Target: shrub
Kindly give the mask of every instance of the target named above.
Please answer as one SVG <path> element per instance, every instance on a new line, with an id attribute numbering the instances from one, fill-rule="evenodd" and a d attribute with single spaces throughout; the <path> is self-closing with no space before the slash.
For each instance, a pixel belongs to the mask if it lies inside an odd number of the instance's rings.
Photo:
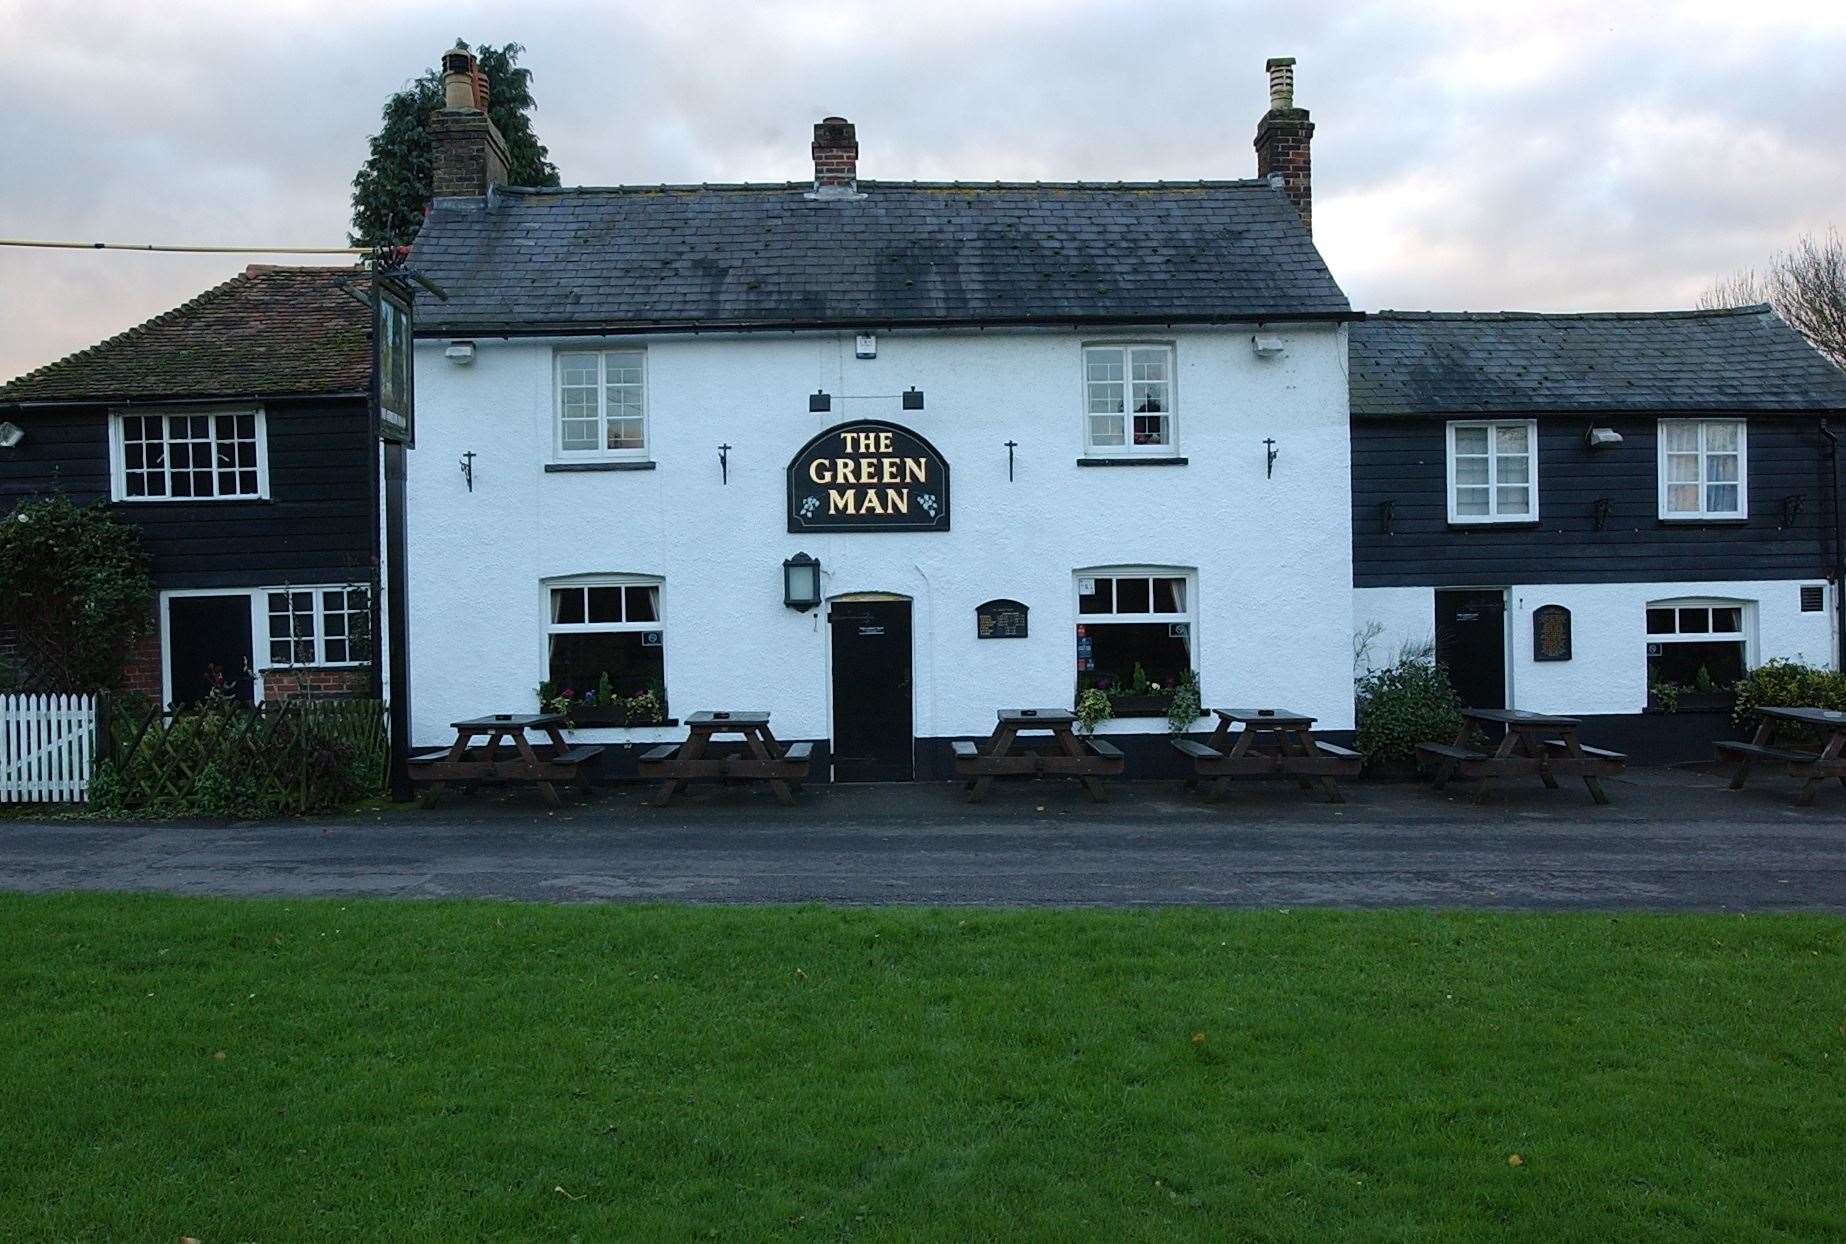
<path id="1" fill-rule="evenodd" d="M 1735 685 L 1734 721 L 1741 725 L 1749 721 L 1758 707 L 1769 706 L 1782 707 L 1803 706 L 1846 711 L 1846 676 L 1836 671 L 1778 658 L 1766 662 L 1750 672 Z"/>
<path id="2" fill-rule="evenodd" d="M 87 689 L 115 685 L 125 656 L 149 625 L 154 591 L 137 529 L 116 519 L 103 504 L 79 508 L 61 493 L 21 502 L 0 521 L 0 582 L 8 587 L 0 596 L 0 621 L 15 627 L 21 671 L 54 687 Z"/>
<path id="3" fill-rule="evenodd" d="M 1369 764 L 1414 762 L 1418 743 L 1450 740 L 1461 730 L 1460 701 L 1448 678 L 1446 670 L 1429 655 L 1407 651 L 1391 666 L 1365 674 L 1357 684 L 1358 733 L 1357 747 Z"/>

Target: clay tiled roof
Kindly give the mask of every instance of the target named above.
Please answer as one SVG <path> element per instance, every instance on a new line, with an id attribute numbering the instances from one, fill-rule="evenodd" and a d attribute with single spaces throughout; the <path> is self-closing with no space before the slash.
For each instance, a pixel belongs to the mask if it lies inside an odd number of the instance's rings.
<path id="1" fill-rule="evenodd" d="M 365 392 L 371 380 L 370 311 L 335 282 L 345 280 L 364 296 L 367 278 L 360 268 L 251 266 L 239 275 L 123 333 L 23 375 L 0 388 L 0 402 L 205 398 Z"/>
<path id="2" fill-rule="evenodd" d="M 1350 316 L 1350 309 L 1297 213 L 1277 185 L 1257 182 L 1008 184 L 859 182 L 857 197 L 815 198 L 807 184 L 495 190 L 488 199 L 438 198 L 417 237 L 411 264 L 448 290 L 450 301 L 421 308 L 420 333 L 435 335 L 737 328 L 1185 322 Z"/>
<path id="3" fill-rule="evenodd" d="M 1379 312 L 1352 327 L 1350 347 L 1351 399 L 1354 416 L 1488 413 L 1846 411 L 1846 377 L 1766 305 L 1722 310 L 1637 313 L 1544 314 L 1505 312 Z"/>

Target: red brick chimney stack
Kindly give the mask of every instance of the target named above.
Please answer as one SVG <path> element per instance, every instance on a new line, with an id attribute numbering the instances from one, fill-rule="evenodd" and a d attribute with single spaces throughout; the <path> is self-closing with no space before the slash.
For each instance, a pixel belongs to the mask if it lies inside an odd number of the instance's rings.
<path id="1" fill-rule="evenodd" d="M 1310 148 L 1314 127 L 1307 110 L 1294 106 L 1294 57 L 1270 58 L 1266 63 L 1269 83 L 1270 107 L 1259 123 L 1254 143 L 1257 159 L 1257 175 L 1262 178 L 1280 177 L 1284 192 L 1310 229 L 1312 225 L 1311 163 Z"/>
<path id="2" fill-rule="evenodd" d="M 811 149 L 814 166 L 814 194 L 818 197 L 849 197 L 856 193 L 856 168 L 859 149 L 854 125 L 842 117 L 830 116 L 814 126 L 814 136 Z"/>
<path id="3" fill-rule="evenodd" d="M 476 197 L 485 195 L 490 186 L 507 184 L 508 155 L 505 139 L 487 113 L 491 88 L 474 55 L 461 46 L 446 50 L 442 57 L 444 106 L 431 114 L 427 126 L 433 142 L 433 195 L 437 197 Z"/>

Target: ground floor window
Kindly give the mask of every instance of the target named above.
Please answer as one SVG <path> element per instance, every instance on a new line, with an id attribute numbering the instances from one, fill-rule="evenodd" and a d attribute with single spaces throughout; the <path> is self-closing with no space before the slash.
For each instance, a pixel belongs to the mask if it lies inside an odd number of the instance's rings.
<path id="1" fill-rule="evenodd" d="M 269 664 L 273 667 L 363 664 L 371 659 L 369 588 L 348 585 L 339 587 L 279 588 L 265 591 L 268 625 Z"/>
<path id="2" fill-rule="evenodd" d="M 1165 714 L 1174 688 L 1195 677 L 1193 638 L 1195 616 L 1193 582 L 1188 571 L 1140 570 L 1081 572 L 1077 575 L 1076 657 L 1078 694 L 1095 688 L 1110 696 L 1117 716 Z"/>
<path id="3" fill-rule="evenodd" d="M 547 671 L 540 695 L 548 707 L 568 711 L 576 724 L 627 725 L 657 724 L 667 719 L 663 629 L 659 580 L 597 579 L 547 587 Z"/>
<path id="4" fill-rule="evenodd" d="M 1747 672 L 1746 603 L 1741 601 L 1688 600 L 1651 602 L 1646 609 L 1647 671 L 1651 699 L 1658 704 L 1676 703 L 1687 694 L 1719 696 L 1727 692 Z"/>

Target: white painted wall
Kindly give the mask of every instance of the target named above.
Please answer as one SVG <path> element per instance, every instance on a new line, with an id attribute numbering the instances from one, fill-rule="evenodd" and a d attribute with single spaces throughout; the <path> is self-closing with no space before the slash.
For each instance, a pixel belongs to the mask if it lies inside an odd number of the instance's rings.
<path id="1" fill-rule="evenodd" d="M 1753 666 L 1777 657 L 1823 666 L 1833 665 L 1833 591 L 1818 579 L 1805 582 L 1823 585 L 1826 609 L 1805 613 L 1799 609 L 1799 580 L 1660 583 L 1517 585 L 1510 587 L 1510 706 L 1538 712 L 1586 714 L 1638 713 L 1647 705 L 1645 609 L 1651 600 L 1714 598 L 1746 602 L 1747 661 Z M 1380 629 L 1370 642 L 1365 667 L 1374 669 L 1392 662 L 1405 644 L 1433 641 L 1435 589 L 1428 587 L 1361 588 L 1354 593 L 1354 633 L 1363 636 L 1374 622 Z M 1532 613 L 1546 604 L 1561 604 L 1572 611 L 1573 657 L 1567 662 L 1535 662 L 1532 658 Z"/>
<path id="2" fill-rule="evenodd" d="M 1075 676 L 1073 571 L 1114 564 L 1196 567 L 1199 596 L 1195 648 L 1206 703 L 1277 704 L 1318 715 L 1327 729 L 1350 728 L 1352 611 L 1349 452 L 1344 328 L 1318 325 L 1284 329 L 1286 357 L 1256 359 L 1247 327 L 1150 334 L 1176 343 L 1175 452 L 1191 459 L 1186 467 L 1082 468 L 1082 341 L 1145 335 L 1029 332 L 879 334 L 876 360 L 855 360 L 852 335 L 659 337 L 646 342 L 652 472 L 544 473 L 552 439 L 554 342 L 479 340 L 472 365 L 447 362 L 441 341 L 417 345 L 418 445 L 409 455 L 409 617 L 414 742 L 446 743 L 452 719 L 529 708 L 546 668 L 541 579 L 598 572 L 660 575 L 668 695 L 676 717 L 701 708 L 769 708 L 782 738 L 829 738 L 828 629 L 819 613 L 797 614 L 782 605 L 781 561 L 801 549 L 822 560 L 826 595 L 883 590 L 914 597 L 916 735 L 984 735 L 998 706 L 1070 704 Z M 864 416 L 899 422 L 928 438 L 951 464 L 952 530 L 946 533 L 796 535 L 786 532 L 785 465 L 824 427 Z M 975 639 L 975 605 L 1000 596 L 1030 605 L 1030 637 L 1022 642 Z M 913 384 L 926 392 L 927 410 L 902 413 L 896 401 L 841 401 L 856 394 L 896 394 Z M 682 730 L 582 730 L 586 739 L 675 739 Z M 805 395 L 820 388 L 836 396 L 832 414 L 808 414 Z M 720 486 L 717 446 L 730 443 L 730 486 Z M 457 463 L 473 450 L 475 490 L 468 493 Z M 1265 478 L 1265 436 L 1280 448 L 1273 478 Z M 1007 482 L 1007 439 L 1018 441 L 1015 482 Z M 1158 721 L 1115 724 L 1122 729 L 1163 730 Z"/>

